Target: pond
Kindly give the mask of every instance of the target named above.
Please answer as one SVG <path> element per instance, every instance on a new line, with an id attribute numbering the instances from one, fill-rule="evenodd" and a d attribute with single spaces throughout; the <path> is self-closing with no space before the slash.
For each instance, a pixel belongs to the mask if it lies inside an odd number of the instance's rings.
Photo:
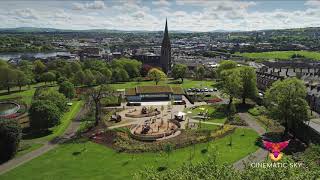
<path id="1" fill-rule="evenodd" d="M 15 113 L 20 109 L 20 105 L 17 104 L 12 102 L 0 102 L 0 116 L 7 116 Z"/>
<path id="2" fill-rule="evenodd" d="M 36 52 L 31 52 L 19 53 L 21 52 L 13 53 L 0 53 L 0 59 L 5 60 L 10 60 L 12 58 L 21 58 L 23 56 L 27 57 L 42 58 L 55 57 L 59 55 L 62 56 L 67 55 L 71 55 L 71 53 L 70 52 L 66 52 L 62 51 L 60 52 L 40 52 L 34 53 Z"/>

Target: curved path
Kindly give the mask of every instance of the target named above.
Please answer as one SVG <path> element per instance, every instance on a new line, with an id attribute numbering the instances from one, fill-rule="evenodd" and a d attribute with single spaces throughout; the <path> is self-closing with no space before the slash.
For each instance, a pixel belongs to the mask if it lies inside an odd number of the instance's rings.
<path id="1" fill-rule="evenodd" d="M 233 167 L 238 170 L 241 170 L 245 168 L 245 166 L 249 164 L 249 163 L 258 162 L 264 161 L 268 154 L 268 151 L 262 148 L 259 148 L 257 151 L 241 159 L 233 164 Z M 266 133 L 265 129 L 258 123 L 256 121 L 252 116 L 247 113 L 239 113 L 240 118 L 246 122 L 249 126 L 251 128 L 256 131 L 259 135 L 262 135 Z"/>
<path id="2" fill-rule="evenodd" d="M 58 146 L 58 144 L 62 143 L 72 138 L 75 134 L 80 125 L 80 120 L 83 115 L 86 111 L 84 106 L 83 106 L 76 116 L 75 120 L 72 121 L 62 136 L 58 137 L 53 140 L 46 143 L 43 146 L 20 157 L 15 158 L 8 161 L 0 165 L 0 175 L 5 173 L 39 156 L 53 149 Z"/>

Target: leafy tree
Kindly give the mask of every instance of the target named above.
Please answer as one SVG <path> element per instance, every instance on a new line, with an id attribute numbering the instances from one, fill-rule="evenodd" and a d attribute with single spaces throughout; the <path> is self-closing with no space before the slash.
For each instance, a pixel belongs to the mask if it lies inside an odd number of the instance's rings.
<path id="1" fill-rule="evenodd" d="M 82 70 L 82 69 L 81 65 L 77 62 L 71 62 L 70 67 L 72 68 L 73 72 L 74 73 L 75 73 Z"/>
<path id="2" fill-rule="evenodd" d="M 196 75 L 197 79 L 198 79 L 202 80 L 205 74 L 205 69 L 203 65 L 199 65 L 196 69 Z"/>
<path id="3" fill-rule="evenodd" d="M 282 81 L 277 81 L 273 83 L 271 87 L 267 91 L 265 96 L 266 100 L 267 107 L 272 117 L 280 121 L 279 122 L 284 124 L 286 129 L 286 133 L 294 127 L 295 127 L 300 123 L 309 119 L 308 114 L 308 110 L 309 108 L 305 98 L 307 94 L 307 91 L 303 81 L 299 80 L 296 78 L 289 78 Z"/>
<path id="4" fill-rule="evenodd" d="M 94 84 L 95 82 L 95 78 L 92 72 L 90 71 L 92 70 L 86 69 L 84 72 L 85 76 L 84 77 L 84 84 L 88 86 L 90 86 Z"/>
<path id="5" fill-rule="evenodd" d="M 43 64 L 44 63 L 39 60 L 35 60 L 37 61 L 34 61 L 34 72 L 38 75 L 43 74 L 41 73 L 45 72 L 47 67 Z"/>
<path id="6" fill-rule="evenodd" d="M 75 90 L 74 86 L 71 82 L 67 81 L 65 81 L 61 83 L 59 88 L 59 92 L 65 95 L 67 98 L 72 99 L 75 95 Z"/>
<path id="7" fill-rule="evenodd" d="M 66 77 L 62 76 L 57 79 L 57 83 L 60 84 L 68 80 Z"/>
<path id="8" fill-rule="evenodd" d="M 154 81 L 155 81 L 156 85 L 162 80 L 166 79 L 167 78 L 166 74 L 162 71 L 156 68 L 151 69 L 148 73 L 148 77 Z"/>
<path id="9" fill-rule="evenodd" d="M 103 68 L 103 70 L 102 68 L 100 72 L 104 75 L 105 81 L 105 82 L 109 82 L 111 80 L 112 76 L 112 71 L 108 68 Z"/>
<path id="10" fill-rule="evenodd" d="M 223 92 L 229 95 L 229 99 L 228 110 L 230 110 L 233 100 L 234 97 L 239 97 L 242 91 L 242 87 L 243 87 L 240 75 L 240 71 L 237 69 L 231 69 L 229 70 L 225 70 L 221 72 L 222 80 L 222 85 L 223 83 L 222 90 Z"/>
<path id="11" fill-rule="evenodd" d="M 18 149 L 20 140 L 21 138 L 21 130 L 20 126 L 17 121 L 9 119 L 0 119 L 0 162 L 3 162 L 8 160 L 13 157 L 16 153 Z"/>
<path id="12" fill-rule="evenodd" d="M 146 77 L 150 69 L 154 68 L 153 67 L 147 64 L 144 64 L 141 69 L 140 74 L 141 72 L 141 76 L 145 77 L 145 75 Z"/>
<path id="13" fill-rule="evenodd" d="M 129 80 L 129 76 L 127 72 L 124 69 L 120 68 L 116 68 L 112 73 L 113 74 L 112 76 L 113 82 L 120 82 L 127 81 Z"/>
<path id="14" fill-rule="evenodd" d="M 65 112 L 67 109 L 67 100 L 64 94 L 60 93 L 57 91 L 53 89 L 48 89 L 50 90 L 45 90 L 40 92 L 36 99 L 41 100 L 47 100 L 51 102 L 57 106 L 61 112 Z"/>
<path id="15" fill-rule="evenodd" d="M 106 85 L 102 85 L 97 88 L 91 88 L 90 92 L 89 90 L 88 92 L 88 96 L 92 99 L 95 104 L 95 125 L 96 127 L 99 123 L 101 118 L 101 99 L 105 97 L 110 97 L 114 95 L 114 91 L 113 90 L 110 86 Z"/>
<path id="16" fill-rule="evenodd" d="M 30 81 L 27 77 L 23 71 L 17 70 L 16 73 L 17 77 L 16 82 L 17 86 L 19 86 L 19 90 L 21 91 L 21 87 L 27 85 L 29 82 L 30 84 Z"/>
<path id="17" fill-rule="evenodd" d="M 220 75 L 222 71 L 227 70 L 229 70 L 237 67 L 237 63 L 233 61 L 229 60 L 223 60 L 225 61 L 221 61 L 219 64 L 219 66 L 217 70 L 217 74 Z"/>
<path id="18" fill-rule="evenodd" d="M 121 58 L 120 59 L 113 61 L 111 65 L 113 69 L 120 68 L 120 69 L 124 69 L 128 74 L 130 78 L 134 78 L 140 76 L 140 71 L 142 64 L 141 62 L 133 59 Z"/>
<path id="19" fill-rule="evenodd" d="M 7 92 L 10 93 L 10 88 L 14 86 L 16 82 L 17 76 L 16 71 L 6 66 L 2 66 L 1 68 L 0 66 L 0 82 L 1 86 L 7 88 Z"/>
<path id="20" fill-rule="evenodd" d="M 92 71 L 95 79 L 96 84 L 100 85 L 106 83 L 107 81 L 107 80 L 103 74 L 98 71 Z"/>
<path id="21" fill-rule="evenodd" d="M 45 130 L 58 124 L 59 120 L 62 115 L 62 111 L 52 102 L 48 100 L 35 100 L 37 101 L 33 101 L 29 110 L 30 124 L 31 128 L 36 131 L 40 131 Z"/>
<path id="22" fill-rule="evenodd" d="M 81 70 L 77 72 L 74 74 L 73 81 L 73 83 L 77 85 L 81 85 L 85 84 L 86 80 L 86 76 L 84 72 Z"/>
<path id="23" fill-rule="evenodd" d="M 257 94 L 258 91 L 256 83 L 256 74 L 254 69 L 248 66 L 244 66 L 240 68 L 240 73 L 242 84 L 242 96 L 241 94 L 243 104 L 245 104 L 246 97 L 247 98 L 255 98 Z"/>
<path id="24" fill-rule="evenodd" d="M 121 81 L 128 81 L 129 80 L 129 76 L 126 70 L 124 69 L 120 69 L 119 72 L 121 79 Z"/>
<path id="25" fill-rule="evenodd" d="M 43 73 L 41 76 L 41 79 L 44 83 L 45 81 L 45 85 L 47 82 L 52 82 L 56 80 L 56 75 L 54 73 L 50 72 L 45 72 L 47 73 Z"/>
<path id="26" fill-rule="evenodd" d="M 176 64 L 173 66 L 172 73 L 173 78 L 177 79 L 180 78 L 181 78 L 181 82 L 183 83 L 185 77 L 187 72 L 187 68 L 188 69 L 186 65 L 182 64 Z"/>

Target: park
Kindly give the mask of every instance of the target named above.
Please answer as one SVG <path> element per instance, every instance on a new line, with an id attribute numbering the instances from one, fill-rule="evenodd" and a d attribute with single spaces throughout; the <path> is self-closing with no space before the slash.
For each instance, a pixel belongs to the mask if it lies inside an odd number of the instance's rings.
<path id="1" fill-rule="evenodd" d="M 84 62 L 52 62 L 46 65 L 39 61 L 22 65 L 31 68 L 18 79 L 19 66 L 14 67 L 1 61 L 1 72 L 7 72 L 17 79 L 7 78 L 6 89 L 0 91 L 0 122 L 15 132 L 12 136 L 16 139 L 16 147 L 10 154 L 1 157 L 0 179 L 46 179 L 50 177 L 57 179 L 146 179 L 156 176 L 164 178 L 175 171 L 180 172 L 183 168 L 197 169 L 208 166 L 207 162 L 213 162 L 217 171 L 220 167 L 229 173 L 241 172 L 237 178 L 250 177 L 250 173 L 262 171 L 245 167 L 251 162 L 270 161 L 267 157 L 268 151 L 261 146 L 262 138 L 279 141 L 290 138 L 292 142 L 286 152 L 286 161 L 294 161 L 294 157 L 302 158 L 308 156 L 302 152 L 318 154 L 318 146 L 310 145 L 299 139 L 291 137 L 290 132 L 294 132 L 293 126 L 300 126 L 298 120 L 291 126 L 282 121 L 275 120 L 276 116 L 271 116 L 268 112 L 277 111 L 266 104 L 261 104 L 258 95 L 254 70 L 246 66 L 239 67 L 233 61 L 223 61 L 212 77 L 212 73 L 204 74 L 202 67 L 196 68 L 194 77 L 186 77 L 187 68 L 179 64 L 174 66 L 176 74 L 169 78 L 161 69 L 142 66 L 137 60 L 121 59 L 110 64 L 95 60 Z M 292 84 L 301 89 L 291 103 L 303 102 L 303 88 L 297 78 L 282 82 Z M 278 101 L 272 93 L 278 92 L 278 86 L 282 88 L 287 86 L 278 82 L 272 92 L 267 92 L 265 97 L 274 102 Z M 314 164 L 315 160 L 309 156 L 307 176 L 314 177 L 312 173 L 318 171 Z M 292 108 L 306 121 L 310 115 L 307 109 L 294 107 L 285 107 Z M 293 174 L 305 170 L 293 169 L 287 171 Z M 263 172 L 265 179 L 269 173 Z M 189 177 L 181 173 L 180 177 Z M 303 154 L 296 156 L 297 151 Z M 143 75 L 139 71 L 148 72 Z M 17 83 L 22 79 L 24 83 Z M 287 94 L 276 94 L 283 96 Z"/>

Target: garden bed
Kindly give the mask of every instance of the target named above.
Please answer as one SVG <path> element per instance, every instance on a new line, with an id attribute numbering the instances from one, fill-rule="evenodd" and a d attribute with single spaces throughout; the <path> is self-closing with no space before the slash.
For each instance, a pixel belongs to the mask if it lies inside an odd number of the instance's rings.
<path id="1" fill-rule="evenodd" d="M 177 149 L 189 146 L 193 144 L 203 143 L 209 141 L 218 139 L 228 135 L 234 132 L 236 128 L 233 126 L 227 125 L 220 128 L 213 130 L 204 129 L 194 130 L 181 130 L 181 134 L 179 136 L 173 137 L 169 139 L 160 141 L 144 142 L 137 140 L 133 139 L 130 135 L 129 128 L 131 127 L 120 128 L 109 130 L 107 130 L 104 132 L 93 130 L 85 134 L 86 137 L 91 138 L 94 142 L 105 145 L 114 149 L 119 152 L 137 153 L 150 152 L 154 152 L 163 151 L 169 143 L 173 149 Z M 93 133 L 96 138 L 93 138 Z"/>

